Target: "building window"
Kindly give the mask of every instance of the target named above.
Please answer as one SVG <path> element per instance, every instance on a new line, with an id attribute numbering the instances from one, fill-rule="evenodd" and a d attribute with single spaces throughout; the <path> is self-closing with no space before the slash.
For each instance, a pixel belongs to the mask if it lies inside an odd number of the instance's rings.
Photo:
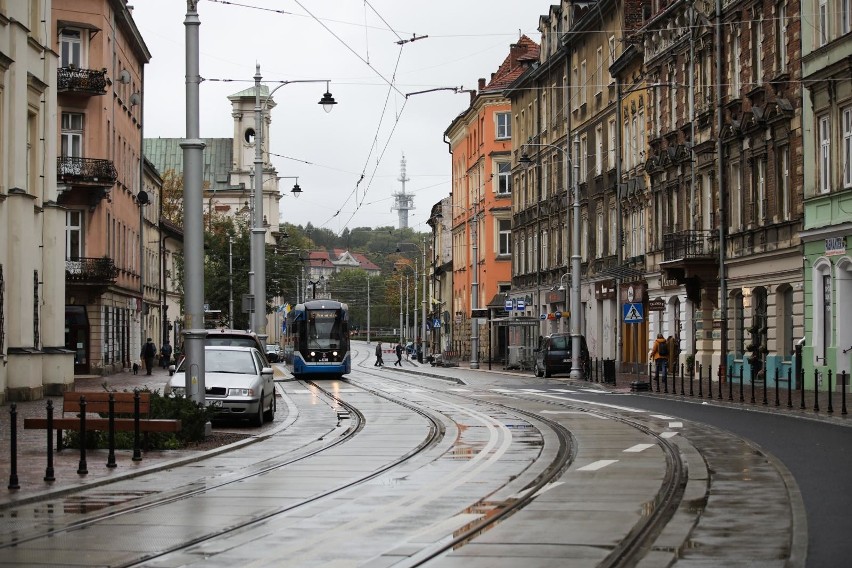
<path id="1" fill-rule="evenodd" d="M 595 250 L 596 258 L 600 258 L 604 256 L 604 217 L 602 212 L 598 212 L 596 215 L 596 237 Z"/>
<path id="2" fill-rule="evenodd" d="M 581 235 L 580 239 L 581 259 L 585 263 L 588 259 L 588 245 L 589 223 L 588 217 L 583 216 L 581 223 Z"/>
<path id="3" fill-rule="evenodd" d="M 778 7 L 778 11 L 776 35 L 777 42 L 776 51 L 778 59 L 778 66 L 779 72 L 784 73 L 787 69 L 787 13 L 787 1 L 782 1 Z"/>
<path id="4" fill-rule="evenodd" d="M 630 135 L 630 125 L 629 120 L 625 119 L 624 122 L 622 135 L 623 147 L 622 151 L 624 157 L 625 167 L 627 171 L 633 168 L 632 160 L 632 138 Z"/>
<path id="5" fill-rule="evenodd" d="M 778 171 L 776 187 L 778 188 L 778 204 L 777 202 L 779 220 L 790 220 L 790 214 L 791 204 L 789 166 L 789 146 L 784 146 L 779 148 L 777 161 L 778 167 Z"/>
<path id="6" fill-rule="evenodd" d="M 843 137 L 843 148 L 842 152 L 843 176 L 843 184 L 846 189 L 852 187 L 852 106 L 841 110 Z"/>
<path id="7" fill-rule="evenodd" d="M 829 24 L 829 17 L 828 0 L 819 0 L 818 9 L 818 35 L 819 47 L 828 44 Z"/>
<path id="8" fill-rule="evenodd" d="M 752 59 L 753 80 L 756 85 L 762 84 L 763 80 L 762 54 L 763 32 L 763 25 L 762 10 L 758 7 L 753 8 L 752 21 L 753 30 L 752 37 L 752 47 L 751 45 Z"/>
<path id="9" fill-rule="evenodd" d="M 757 215 L 756 222 L 764 222 L 766 218 L 767 203 L 766 192 L 766 160 L 762 158 L 757 160 L 756 175 L 756 185 L 755 190 Z"/>
<path id="10" fill-rule="evenodd" d="M 616 53 L 616 36 L 610 36 L 608 41 L 609 47 L 609 63 L 611 66 L 614 62 L 616 57 L 615 53 Z"/>
<path id="11" fill-rule="evenodd" d="M 610 169 L 614 168 L 616 163 L 616 121 L 614 118 L 610 118 L 608 124 L 608 149 L 607 168 Z"/>
<path id="12" fill-rule="evenodd" d="M 511 221 L 506 219 L 498 219 L 498 255 L 511 255 Z"/>
<path id="13" fill-rule="evenodd" d="M 82 212 L 70 210 L 66 212 L 66 260 L 78 260 L 84 256 L 83 251 L 83 241 Z"/>
<path id="14" fill-rule="evenodd" d="M 572 70 L 573 84 L 575 91 L 577 95 L 575 98 L 575 104 L 572 109 L 576 110 L 580 106 L 576 101 L 579 101 L 581 96 L 581 85 L 580 85 L 578 68 L 575 65 Z"/>
<path id="15" fill-rule="evenodd" d="M 610 208 L 609 213 L 610 222 L 609 223 L 609 253 L 613 255 L 617 253 L 617 241 L 616 237 L 617 235 L 617 213 L 615 208 Z"/>
<path id="16" fill-rule="evenodd" d="M 62 113 L 61 122 L 61 146 L 60 151 L 62 157 L 82 157 L 83 129 L 83 114 L 79 113 Z"/>
<path id="17" fill-rule="evenodd" d="M 580 104 L 585 105 L 587 101 L 586 98 L 586 93 L 588 80 L 587 75 L 587 65 L 586 60 L 583 60 L 580 65 Z"/>
<path id="18" fill-rule="evenodd" d="M 732 69 L 732 98 L 736 99 L 739 98 L 742 85 L 741 84 L 741 64 L 740 60 L 741 56 L 741 47 L 739 30 L 739 26 L 734 26 L 732 33 Z"/>
<path id="19" fill-rule="evenodd" d="M 852 0 L 841 0 L 841 34 L 844 35 L 852 31 Z"/>
<path id="20" fill-rule="evenodd" d="M 546 199 L 548 197 L 549 193 L 550 178 L 549 163 L 547 159 L 542 161 L 541 168 L 541 187 L 542 199 Z"/>
<path id="21" fill-rule="evenodd" d="M 541 234 L 541 269 L 546 270 L 550 267 L 549 251 L 549 235 L 547 230 L 543 230 Z"/>
<path id="22" fill-rule="evenodd" d="M 596 140 L 595 169 L 596 175 L 601 175 L 603 172 L 603 128 L 601 124 L 596 126 L 595 132 Z"/>
<path id="23" fill-rule="evenodd" d="M 788 286 L 780 290 L 777 303 L 779 310 L 778 318 L 780 321 L 778 328 L 777 350 L 784 361 L 791 361 L 794 350 L 793 290 Z"/>
<path id="24" fill-rule="evenodd" d="M 596 53 L 596 63 L 597 61 L 596 73 L 597 77 L 596 94 L 601 94 L 602 90 L 602 85 L 604 81 L 604 73 L 605 67 L 603 61 L 603 56 L 602 47 L 598 47 Z"/>
<path id="25" fill-rule="evenodd" d="M 588 145 L 587 135 L 582 135 L 580 141 L 580 182 L 583 183 L 587 181 L 588 172 L 587 169 Z"/>
<path id="26" fill-rule="evenodd" d="M 511 130 L 511 114 L 508 112 L 496 113 L 497 127 L 497 139 L 502 139 L 511 138 L 512 133 Z"/>
<path id="27" fill-rule="evenodd" d="M 60 46 L 60 67 L 66 68 L 73 67 L 81 68 L 82 64 L 82 45 L 81 34 L 80 30 L 63 29 L 60 34 L 59 38 Z"/>
<path id="28" fill-rule="evenodd" d="M 497 162 L 498 180 L 497 195 L 508 195 L 512 193 L 512 187 L 511 164 L 510 162 Z"/>
<path id="29" fill-rule="evenodd" d="M 818 122 L 818 130 L 820 154 L 819 153 L 818 191 L 821 193 L 828 193 L 830 189 L 830 174 L 831 170 L 830 145 L 830 126 L 828 115 L 819 117 Z"/>

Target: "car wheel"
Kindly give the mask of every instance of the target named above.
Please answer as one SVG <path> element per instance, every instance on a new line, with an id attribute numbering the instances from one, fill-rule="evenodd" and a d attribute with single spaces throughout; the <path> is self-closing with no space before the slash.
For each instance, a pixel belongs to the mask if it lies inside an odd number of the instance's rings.
<path id="1" fill-rule="evenodd" d="M 262 426 L 264 422 L 264 418 L 263 401 L 264 396 L 262 392 L 261 394 L 260 401 L 258 405 L 257 412 L 254 418 L 253 417 L 253 422 L 255 426 Z"/>
<path id="2" fill-rule="evenodd" d="M 276 404 L 277 404 L 274 392 L 273 390 L 272 398 L 269 409 L 265 414 L 264 417 L 267 422 L 273 422 L 276 410 Z"/>
<path id="3" fill-rule="evenodd" d="M 537 363 L 534 366 L 534 373 L 536 377 L 541 377 L 545 374 L 544 373 L 539 367 Z"/>

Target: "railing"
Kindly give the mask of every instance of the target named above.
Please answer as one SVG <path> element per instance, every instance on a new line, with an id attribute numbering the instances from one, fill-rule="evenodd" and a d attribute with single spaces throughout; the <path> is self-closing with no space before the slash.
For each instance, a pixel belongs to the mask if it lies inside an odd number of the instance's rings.
<path id="1" fill-rule="evenodd" d="M 117 172 L 112 160 L 75 157 L 66 157 L 62 156 L 57 158 L 57 176 L 59 181 L 73 181 L 90 183 L 107 186 L 114 184 L 117 179 Z"/>
<path id="2" fill-rule="evenodd" d="M 714 232 L 701 230 L 688 230 L 683 232 L 664 234 L 663 239 L 664 261 L 699 258 L 706 258 L 714 256 L 716 252 L 716 244 L 712 237 Z"/>
<path id="3" fill-rule="evenodd" d="M 80 258 L 75 260 L 66 260 L 65 266 L 66 282 L 96 284 L 114 283 L 119 272 L 111 258 Z"/>
<path id="4" fill-rule="evenodd" d="M 57 91 L 61 93 L 64 92 L 70 92 L 97 95 L 101 95 L 106 94 L 107 81 L 106 80 L 106 69 L 96 70 L 62 67 L 57 70 Z"/>

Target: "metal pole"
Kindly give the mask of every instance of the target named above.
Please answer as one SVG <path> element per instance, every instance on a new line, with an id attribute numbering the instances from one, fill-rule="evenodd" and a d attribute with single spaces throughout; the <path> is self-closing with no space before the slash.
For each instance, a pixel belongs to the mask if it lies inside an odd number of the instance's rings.
<path id="1" fill-rule="evenodd" d="M 720 291 L 720 311 L 721 315 L 720 328 L 721 343 L 720 354 L 720 364 L 725 365 L 727 361 L 728 317 L 726 266 L 726 237 L 727 225 L 726 214 L 727 202 L 724 175 L 723 144 L 721 132 L 724 126 L 724 114 L 723 109 L 724 101 L 722 89 L 723 81 L 723 69 L 722 22 L 722 0 L 715 0 L 715 49 L 716 53 L 715 70 L 715 85 L 717 126 L 716 137 L 716 177 L 718 185 L 719 203 L 719 269 Z"/>
<path id="2" fill-rule="evenodd" d="M 405 276 L 405 330 L 404 339 L 408 339 L 410 336 L 410 318 L 409 320 L 410 312 L 410 307 L 409 296 L 410 292 L 409 283 L 409 278 L 407 273 Z"/>
<path id="3" fill-rule="evenodd" d="M 260 67 L 257 63 L 255 77 L 255 146 L 254 169 L 254 209 L 253 224 L 251 234 L 251 256 L 254 260 L 253 313 L 252 327 L 254 332 L 264 339 L 266 335 L 266 296 L 265 273 L 265 229 L 263 225 L 263 162 L 262 149 L 264 137 L 262 119 L 262 109 L 260 99 L 261 80 Z"/>
<path id="4" fill-rule="evenodd" d="M 571 307 L 570 314 L 572 349 L 572 367 L 569 375 L 571 379 L 578 380 L 582 378 L 582 371 L 580 367 L 580 351 L 581 347 L 580 334 L 580 276 L 581 264 L 580 241 L 581 232 L 580 227 L 579 162 L 583 158 L 580 154 L 580 147 L 579 136 L 575 134 L 574 141 L 576 161 L 573 165 L 574 172 L 573 189 L 574 187 L 573 210 L 571 272 Z"/>
<path id="5" fill-rule="evenodd" d="M 368 273 L 366 277 L 367 285 L 367 343 L 370 344 L 371 320 L 371 316 L 370 293 L 370 277 Z"/>
<path id="6" fill-rule="evenodd" d="M 426 243 L 425 236 L 422 240 L 422 291 L 423 295 L 422 306 L 421 337 L 421 344 L 423 361 L 428 358 L 428 347 L 429 343 L 426 338 L 427 328 L 427 299 L 429 296 L 427 288 L 426 269 Z"/>
<path id="7" fill-rule="evenodd" d="M 184 160 L 184 244 L 186 273 L 185 282 L 185 303 L 184 350 L 187 360 L 187 369 L 185 385 L 187 395 L 202 405 L 205 401 L 204 342 L 207 332 L 204 328 L 203 312 L 204 294 L 204 245 L 202 171 L 204 142 L 199 137 L 199 87 L 201 79 L 199 72 L 199 30 L 200 22 L 196 8 L 197 0 L 187 0 L 187 11 L 184 23 L 186 36 L 186 138 L 181 144 Z"/>
<path id="8" fill-rule="evenodd" d="M 473 311 L 478 309 L 478 299 L 479 295 L 478 286 L 478 269 L 479 265 L 478 258 L 478 210 L 472 220 L 472 230 L 471 234 L 472 238 L 472 247 L 473 255 L 472 262 L 473 278 L 471 290 L 472 296 L 471 306 Z M 471 350 L 470 369 L 479 369 L 479 318 L 471 318 Z"/>
<path id="9" fill-rule="evenodd" d="M 233 301 L 233 272 L 232 253 L 233 237 L 229 237 L 229 326 L 234 329 L 234 319 L 233 310 L 234 306 Z"/>
<path id="10" fill-rule="evenodd" d="M 399 316 L 399 343 L 401 344 L 403 341 L 403 301 L 402 280 L 402 276 L 400 273 L 399 284 L 400 307 Z"/>
<path id="11" fill-rule="evenodd" d="M 617 266 L 621 266 L 623 261 L 623 226 L 621 197 L 622 167 L 622 135 L 621 125 L 622 91 L 620 78 L 616 78 L 616 93 L 617 97 L 615 134 L 616 188 L 616 235 Z M 616 330 L 615 361 L 616 369 L 620 369 L 620 364 L 622 360 L 623 324 L 621 320 L 621 278 L 617 276 L 615 280 L 616 296 L 615 300 L 616 306 L 615 326 Z"/>

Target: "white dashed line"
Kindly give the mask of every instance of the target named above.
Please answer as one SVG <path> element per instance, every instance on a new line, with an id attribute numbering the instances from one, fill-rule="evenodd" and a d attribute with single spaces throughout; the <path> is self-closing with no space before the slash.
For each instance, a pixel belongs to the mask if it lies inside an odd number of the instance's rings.
<path id="1" fill-rule="evenodd" d="M 622 451 L 628 453 L 638 453 L 655 446 L 655 444 L 638 444 L 626 449 Z"/>
<path id="2" fill-rule="evenodd" d="M 618 460 L 598 460 L 580 468 L 576 471 L 596 471 L 613 464 L 618 462 Z"/>
<path id="3" fill-rule="evenodd" d="M 660 419 L 661 420 L 674 420 L 675 418 L 670 416 L 657 414 L 653 414 L 655 415 L 651 415 L 651 417 Z"/>
<path id="4" fill-rule="evenodd" d="M 668 439 L 673 437 L 677 435 L 679 433 L 677 432 L 663 432 L 660 436 L 665 439 Z"/>
<path id="5" fill-rule="evenodd" d="M 683 427 L 683 423 L 678 421 L 679 422 L 669 422 L 668 427 L 671 429 L 677 428 L 681 428 Z"/>

